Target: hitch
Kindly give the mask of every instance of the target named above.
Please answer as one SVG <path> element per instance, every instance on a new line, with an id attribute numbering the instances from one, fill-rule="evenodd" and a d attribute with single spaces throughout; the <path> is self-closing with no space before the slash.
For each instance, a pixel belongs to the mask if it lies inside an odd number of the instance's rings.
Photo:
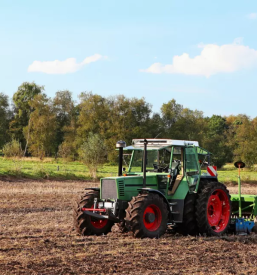
<path id="1" fill-rule="evenodd" d="M 96 219 L 105 219 L 110 220 L 117 223 L 120 222 L 120 218 L 119 220 L 112 212 L 111 209 L 101 209 L 85 208 L 81 208 L 81 209 L 85 215 L 87 215 Z M 103 212 L 107 214 L 105 215 L 101 215 L 93 212 Z"/>

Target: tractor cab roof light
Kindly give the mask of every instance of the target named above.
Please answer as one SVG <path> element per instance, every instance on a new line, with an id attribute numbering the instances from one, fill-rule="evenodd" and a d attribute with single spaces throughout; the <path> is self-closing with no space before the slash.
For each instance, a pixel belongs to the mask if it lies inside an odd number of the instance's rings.
<path id="1" fill-rule="evenodd" d="M 148 147 L 152 147 L 152 146 L 156 147 L 173 146 L 184 146 L 189 145 L 187 144 L 193 145 L 198 147 L 199 145 L 198 141 L 177 140 L 167 139 L 147 139 L 148 145 Z M 133 146 L 142 147 L 144 146 L 144 140 L 146 139 L 133 139 L 132 142 Z"/>

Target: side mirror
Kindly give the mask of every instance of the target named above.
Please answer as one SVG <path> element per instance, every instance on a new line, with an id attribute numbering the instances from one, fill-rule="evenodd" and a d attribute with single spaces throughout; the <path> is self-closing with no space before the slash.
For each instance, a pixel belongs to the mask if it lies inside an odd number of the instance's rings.
<path id="1" fill-rule="evenodd" d="M 122 170 L 123 170 L 124 173 L 126 170 L 126 168 L 124 166 Z"/>

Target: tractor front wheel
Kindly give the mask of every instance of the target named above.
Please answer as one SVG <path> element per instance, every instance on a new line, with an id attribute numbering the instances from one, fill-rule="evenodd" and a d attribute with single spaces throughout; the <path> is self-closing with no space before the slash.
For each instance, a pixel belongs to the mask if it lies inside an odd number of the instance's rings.
<path id="1" fill-rule="evenodd" d="M 147 237 L 152 238 L 158 238 L 165 233 L 167 228 L 168 212 L 167 205 L 164 201 L 158 194 L 148 193 L 144 193 L 132 198 L 126 211 L 126 217 L 125 219 L 126 223 L 126 227 L 133 232 L 134 237 L 141 238 Z"/>
<path id="2" fill-rule="evenodd" d="M 85 214 L 81 210 L 81 208 L 93 208 L 94 202 L 94 198 L 99 198 L 99 191 L 91 190 L 84 195 L 79 197 L 74 206 L 73 213 L 74 226 L 77 232 L 82 235 L 99 235 L 106 234 L 111 231 L 111 227 L 115 224 L 111 221 L 106 219 L 96 219 L 89 216 Z"/>
<path id="3" fill-rule="evenodd" d="M 219 236 L 227 232 L 229 228 L 230 223 L 231 211 L 231 207 L 230 196 L 226 186 L 218 182 L 211 182 L 207 184 L 201 189 L 197 199 L 196 206 L 196 218 L 198 226 L 199 232 L 206 235 L 211 236 Z"/>

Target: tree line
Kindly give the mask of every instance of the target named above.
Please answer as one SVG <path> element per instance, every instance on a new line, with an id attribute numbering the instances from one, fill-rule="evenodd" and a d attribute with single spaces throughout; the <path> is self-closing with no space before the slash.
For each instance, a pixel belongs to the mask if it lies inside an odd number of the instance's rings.
<path id="1" fill-rule="evenodd" d="M 117 153 L 114 149 L 117 140 L 125 140 L 128 145 L 133 138 L 164 138 L 194 140 L 199 141 L 200 146 L 213 153 L 213 161 L 219 168 L 227 162 L 241 159 L 250 167 L 257 162 L 257 117 L 252 119 L 244 114 L 225 116 L 216 115 L 205 117 L 202 111 L 189 109 L 178 103 L 173 99 L 162 105 L 159 112 L 152 112 L 152 106 L 143 98 L 128 98 L 122 95 L 106 97 L 88 92 L 82 92 L 79 96 L 79 102 L 74 102 L 70 90 L 57 91 L 54 98 L 49 98 L 44 92 L 44 87 L 33 83 L 24 82 L 18 87 L 17 92 L 13 95 L 11 103 L 7 95 L 0 93 L 0 149 L 14 141 L 20 145 L 22 154 L 38 157 L 42 159 L 47 156 L 63 158 L 73 160 L 77 160 L 81 154 L 86 154 L 83 145 L 90 138 L 94 136 L 104 144 L 106 161 L 117 162 Z"/>

